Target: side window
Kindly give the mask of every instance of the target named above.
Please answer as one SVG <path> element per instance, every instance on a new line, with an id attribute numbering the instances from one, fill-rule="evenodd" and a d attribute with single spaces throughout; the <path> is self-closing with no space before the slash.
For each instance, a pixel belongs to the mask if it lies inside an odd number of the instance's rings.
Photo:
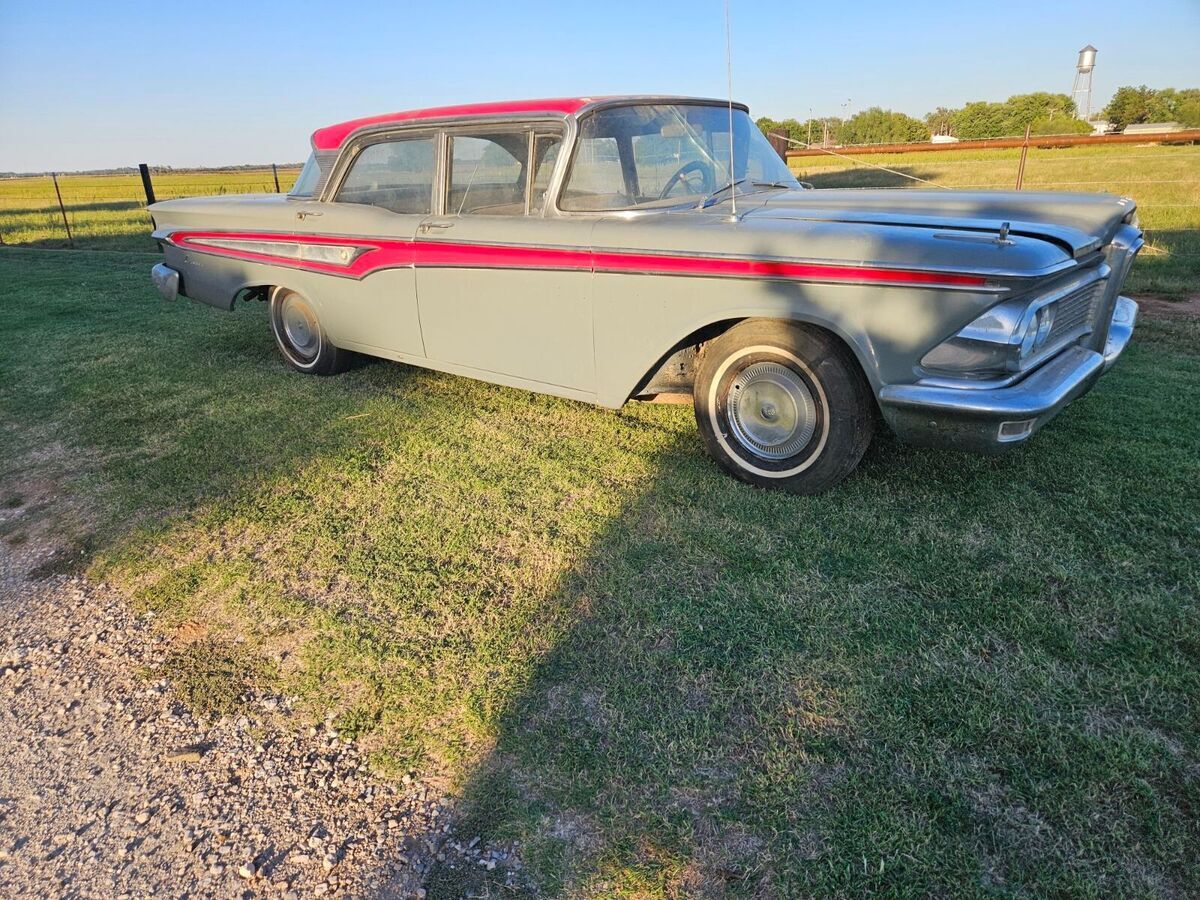
<path id="1" fill-rule="evenodd" d="M 338 192 L 337 201 L 377 206 L 397 213 L 408 214 L 427 214 L 431 212 L 435 167 L 434 139 L 430 136 L 387 141 L 370 145 L 359 153 Z"/>
<path id="2" fill-rule="evenodd" d="M 545 205 L 546 195 L 556 162 L 561 151 L 562 139 L 561 135 L 535 135 L 533 174 L 530 211 L 535 214 L 540 214 Z"/>
<path id="3" fill-rule="evenodd" d="M 447 214 L 508 215 L 525 215 L 526 166 L 529 135 L 524 130 L 492 134 L 456 135 L 451 137 L 449 190 L 446 207 Z"/>

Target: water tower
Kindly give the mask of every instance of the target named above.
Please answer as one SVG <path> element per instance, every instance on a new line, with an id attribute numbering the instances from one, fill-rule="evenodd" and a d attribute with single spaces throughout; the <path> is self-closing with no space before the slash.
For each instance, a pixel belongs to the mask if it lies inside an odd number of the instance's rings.
<path id="1" fill-rule="evenodd" d="M 1095 66 L 1097 48 L 1089 44 L 1079 51 L 1074 84 L 1071 95 L 1076 104 L 1077 112 L 1082 119 L 1086 120 L 1090 118 L 1091 108 L 1092 76 Z"/>

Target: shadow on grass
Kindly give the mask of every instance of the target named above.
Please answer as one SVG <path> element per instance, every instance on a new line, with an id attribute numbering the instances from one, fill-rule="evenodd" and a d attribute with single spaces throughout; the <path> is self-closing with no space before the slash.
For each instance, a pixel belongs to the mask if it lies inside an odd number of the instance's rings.
<path id="1" fill-rule="evenodd" d="M 335 708 L 383 766 L 441 768 L 466 796 L 456 838 L 498 848 L 519 839 L 530 877 L 544 895 L 764 895 L 1024 891 L 1042 893 L 1185 891 L 1197 881 L 1197 627 L 1200 384 L 1186 344 L 1134 346 L 1116 372 L 1022 453 L 996 460 L 910 450 L 882 435 L 855 476 L 833 494 L 808 499 L 752 489 L 722 476 L 702 453 L 687 408 L 637 406 L 615 413 L 383 363 L 334 379 L 301 379 L 278 364 L 259 308 L 232 315 L 154 300 L 142 262 L 0 253 L 7 274 L 0 310 L 4 422 L 86 448 L 86 466 L 71 484 L 103 507 L 96 568 L 170 623 L 198 617 L 279 661 L 283 676 L 317 708 Z M 508 890 L 496 872 L 455 867 L 453 854 L 429 876 L 430 896 L 489 895 Z"/>
<path id="2" fill-rule="evenodd" d="M 1175 299 L 1200 296 L 1200 231 L 1193 229 L 1161 230 L 1154 229 L 1146 232 L 1146 244 L 1135 263 L 1125 287 L 1125 293 L 1154 295 Z"/>
<path id="3" fill-rule="evenodd" d="M 84 202 L 72 201 L 64 199 L 64 203 L 69 217 L 73 218 L 91 213 L 104 212 L 144 212 L 148 220 L 149 214 L 145 212 L 146 204 L 144 199 L 130 200 L 101 200 Z M 51 215 L 57 217 L 61 215 L 55 200 L 51 195 L 43 205 L 24 207 L 8 207 L 0 204 L 0 216 Z"/>
<path id="4" fill-rule="evenodd" d="M 154 251 L 157 245 L 150 237 L 151 221 L 143 200 L 100 200 L 93 202 L 66 202 L 66 208 L 73 238 L 68 241 L 59 210 L 51 197 L 49 205 L 12 208 L 0 205 L 0 246 L 34 249 L 64 249 Z M 24 239 L 20 235 L 44 234 L 46 236 Z"/>

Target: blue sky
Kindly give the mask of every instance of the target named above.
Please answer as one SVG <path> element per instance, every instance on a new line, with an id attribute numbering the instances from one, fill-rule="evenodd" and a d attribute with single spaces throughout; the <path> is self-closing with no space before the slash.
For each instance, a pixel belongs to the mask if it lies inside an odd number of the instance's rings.
<path id="1" fill-rule="evenodd" d="M 179 166 L 301 160 L 315 127 L 356 116 L 436 104 L 540 96 L 662 92 L 724 96 L 725 90 L 723 7 L 720 0 L 609 0 L 584 4 L 537 2 L 293 2 L 279 5 L 221 1 L 71 2 L 0 0 L 0 171 L 67 170 L 148 163 Z M 854 110 L 877 104 L 919 116 L 931 108 L 1037 90 L 1070 91 L 1076 51 L 1089 41 L 1100 49 L 1094 85 L 1100 106 L 1121 83 L 1200 87 L 1200 0 L 1008 0 L 998 3 L 928 0 L 802 3 L 732 1 L 735 95 L 760 116 L 837 115 L 849 99 Z"/>

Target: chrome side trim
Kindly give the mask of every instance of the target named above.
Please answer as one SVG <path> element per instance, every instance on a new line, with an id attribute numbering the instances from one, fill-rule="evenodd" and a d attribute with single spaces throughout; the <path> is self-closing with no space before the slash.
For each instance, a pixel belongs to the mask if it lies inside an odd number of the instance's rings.
<path id="1" fill-rule="evenodd" d="M 661 277 L 716 277 L 765 281 L 841 284 L 875 284 L 880 287 L 912 288 L 980 294 L 1001 294 L 1008 291 L 1007 287 L 990 282 L 978 284 L 928 283 L 917 280 L 874 281 L 868 277 L 871 271 L 953 276 L 976 276 L 974 270 L 949 270 L 938 267 L 910 269 L 889 265 L 854 266 L 838 260 L 792 258 L 769 256 L 752 257 L 720 253 L 693 253 L 643 250 L 632 247 L 602 247 L 554 244 L 535 244 L 504 242 L 442 241 L 432 237 L 402 238 L 370 237 L 329 232 L 310 237 L 292 232 L 258 232 L 254 233 L 211 231 L 198 238 L 189 228 L 157 229 L 152 237 L 182 251 L 222 256 L 222 250 L 272 255 L 272 260 L 244 260 L 264 264 L 296 265 L 305 262 L 320 262 L 344 268 L 351 265 L 367 251 L 385 246 L 421 248 L 447 243 L 465 247 L 515 251 L 585 253 L 600 256 L 637 257 L 646 260 L 748 263 L 827 267 L 845 270 L 845 277 L 832 277 L 815 273 L 810 275 L 757 273 L 718 274 L 695 271 L 664 271 L 651 266 L 639 271 L 624 267 L 614 269 L 594 260 L 590 267 L 576 267 L 578 271 L 613 272 L 620 274 L 646 274 Z M 498 268 L 472 262 L 439 264 L 435 267 Z M 329 259 L 321 259 L 321 253 L 304 248 L 333 248 L 339 255 Z M 532 263 L 527 266 L 507 266 L 503 268 L 552 269 L 564 267 Z M 853 277 L 859 267 L 865 271 L 862 278 Z M 382 268 L 407 267 L 410 263 Z M 287 248 L 287 252 L 278 252 L 278 248 Z"/>

